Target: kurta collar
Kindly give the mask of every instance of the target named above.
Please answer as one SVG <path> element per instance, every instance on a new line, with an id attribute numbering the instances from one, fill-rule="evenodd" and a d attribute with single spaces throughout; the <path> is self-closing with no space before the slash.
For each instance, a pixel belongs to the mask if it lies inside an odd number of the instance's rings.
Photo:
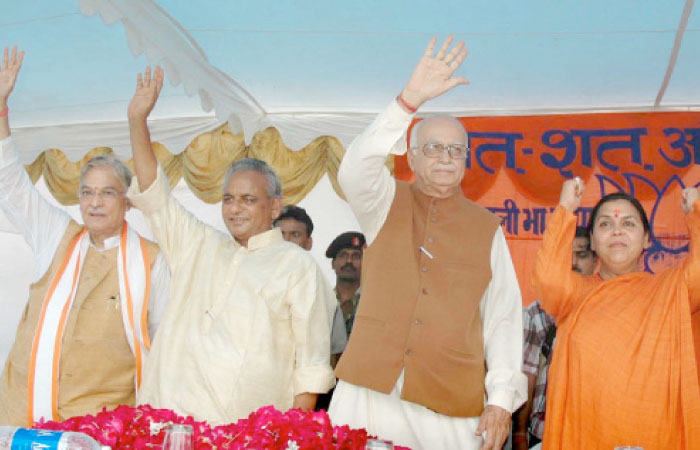
<path id="1" fill-rule="evenodd" d="M 254 251 L 258 249 L 266 247 L 279 241 L 283 240 L 281 229 L 276 227 L 269 230 L 259 234 L 253 236 L 248 239 L 247 248 L 248 251 Z"/>
<path id="2" fill-rule="evenodd" d="M 102 252 L 118 247 L 120 242 L 121 234 L 116 235 L 105 239 L 103 244 L 105 248 L 98 248 L 92 243 L 92 239 L 89 240 L 91 247 L 96 250 Z"/>

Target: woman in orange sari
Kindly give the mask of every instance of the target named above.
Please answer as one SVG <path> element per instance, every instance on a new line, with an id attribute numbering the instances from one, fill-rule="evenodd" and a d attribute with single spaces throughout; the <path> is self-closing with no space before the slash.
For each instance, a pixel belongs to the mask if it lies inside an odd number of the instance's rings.
<path id="1" fill-rule="evenodd" d="M 547 412 L 543 444 L 543 449 L 613 449 L 618 446 L 640 446 L 645 450 L 700 449 L 700 393 L 690 317 L 700 306 L 700 204 L 697 188 L 686 188 L 681 195 L 690 237 L 689 256 L 678 266 L 654 275 L 641 271 L 640 260 L 643 252 L 650 244 L 649 224 L 644 210 L 637 200 L 624 193 L 611 194 L 602 198 L 592 211 L 589 226 L 591 249 L 596 251 L 600 262 L 599 271 L 589 277 L 571 271 L 571 249 L 576 223 L 574 212 L 579 206 L 584 190 L 583 182 L 576 178 L 563 184 L 559 205 L 550 220 L 537 259 L 532 282 L 544 308 L 558 323 L 557 340 L 548 379 Z"/>

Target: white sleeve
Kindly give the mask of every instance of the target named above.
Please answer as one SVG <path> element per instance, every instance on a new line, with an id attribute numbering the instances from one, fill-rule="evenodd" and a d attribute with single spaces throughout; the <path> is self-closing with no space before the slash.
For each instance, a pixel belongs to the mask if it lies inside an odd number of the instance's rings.
<path id="1" fill-rule="evenodd" d="M 159 165 L 156 179 L 149 188 L 142 192 L 139 187 L 138 180 L 134 177 L 127 194 L 132 204 L 142 212 L 171 272 L 176 274 L 181 267 L 188 265 L 192 256 L 188 251 L 194 248 L 199 248 L 197 242 L 201 242 L 210 232 L 213 228 L 205 224 L 184 207 L 171 195 L 169 181 Z"/>
<path id="2" fill-rule="evenodd" d="M 294 340 L 295 366 L 292 379 L 294 396 L 304 393 L 327 393 L 335 383 L 335 378 L 330 363 L 330 346 L 331 328 L 329 307 L 331 303 L 328 297 L 331 293 L 326 280 L 314 260 L 300 267 L 298 274 L 299 278 L 292 282 L 286 294 L 286 300 L 289 305 L 291 314 L 291 323 Z"/>
<path id="3" fill-rule="evenodd" d="M 152 341 L 157 330 L 158 326 L 161 321 L 167 305 L 169 297 L 169 293 L 170 273 L 166 262 L 161 252 L 159 251 L 151 271 L 151 286 L 148 311 L 149 327 L 149 332 Z"/>
<path id="4" fill-rule="evenodd" d="M 27 242 L 37 260 L 33 282 L 37 281 L 44 275 L 55 255 L 56 251 L 71 220 L 70 216 L 65 212 L 51 204 L 39 193 L 29 178 L 16 153 L 11 137 L 0 141 L 0 208 L 8 219 Z"/>
<path id="5" fill-rule="evenodd" d="M 527 400 L 527 378 L 522 372 L 523 333 L 522 322 L 522 301 L 518 282 L 504 235 L 500 226 L 494 236 L 491 253 L 491 261 L 492 279 L 481 301 L 480 309 L 483 326 L 484 347 L 487 369 L 485 381 L 487 396 L 487 404 L 501 407 L 512 413 Z"/>
<path id="6" fill-rule="evenodd" d="M 395 181 L 385 164 L 389 154 L 404 154 L 406 150 L 405 133 L 413 117 L 405 111 L 393 100 L 390 105 L 381 113 L 365 131 L 354 140 L 347 150 L 339 168 L 338 180 L 343 192 L 357 219 L 369 245 L 374 240 L 386 219 L 395 194 Z"/>

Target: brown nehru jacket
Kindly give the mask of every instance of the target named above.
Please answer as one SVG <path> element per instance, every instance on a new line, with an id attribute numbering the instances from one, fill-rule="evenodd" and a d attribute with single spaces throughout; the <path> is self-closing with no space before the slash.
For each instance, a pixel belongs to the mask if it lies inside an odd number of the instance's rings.
<path id="1" fill-rule="evenodd" d="M 492 242 L 500 221 L 496 216 L 467 199 L 460 193 L 445 199 L 427 196 L 411 185 L 397 180 L 395 197 L 386 220 L 377 237 L 366 250 L 363 259 L 362 281 L 363 297 L 358 309 L 350 342 L 336 369 L 336 375 L 344 381 L 385 393 L 392 390 L 403 368 L 405 372 L 402 399 L 420 404 L 441 414 L 460 417 L 472 417 L 480 415 L 484 407 L 485 371 L 480 301 L 491 279 L 490 258 Z"/>

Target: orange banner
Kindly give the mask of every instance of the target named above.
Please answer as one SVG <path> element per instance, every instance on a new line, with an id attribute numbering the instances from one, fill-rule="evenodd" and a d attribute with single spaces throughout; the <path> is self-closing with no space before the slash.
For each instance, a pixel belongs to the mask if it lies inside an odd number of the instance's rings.
<path id="1" fill-rule="evenodd" d="M 465 195 L 501 217 L 523 294 L 523 300 L 526 305 L 535 299 L 529 281 L 533 263 L 549 216 L 558 202 L 561 185 L 565 179 L 579 175 L 588 186 L 581 207 L 577 212 L 579 225 L 586 225 L 593 206 L 602 195 L 622 190 L 631 194 L 641 201 L 649 217 L 652 228 L 652 245 L 644 255 L 644 270 L 655 272 L 674 263 L 687 252 L 687 232 L 680 204 L 680 192 L 683 187 L 700 185 L 700 112 L 660 112 L 656 113 L 619 113 L 459 118 L 469 133 L 470 154 L 466 161 L 466 171 L 462 186 Z M 409 181 L 414 178 L 403 155 L 395 158 L 395 177 Z"/>

